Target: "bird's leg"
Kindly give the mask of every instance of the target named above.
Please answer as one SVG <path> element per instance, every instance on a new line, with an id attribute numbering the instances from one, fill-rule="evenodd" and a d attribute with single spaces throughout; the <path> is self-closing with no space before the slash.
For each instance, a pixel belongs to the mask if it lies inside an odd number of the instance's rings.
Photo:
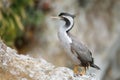
<path id="1" fill-rule="evenodd" d="M 81 76 L 86 74 L 86 67 L 82 67 L 82 71 L 80 73 Z"/>
<path id="2" fill-rule="evenodd" d="M 86 73 L 87 67 L 84 67 L 84 76 Z"/>
<path id="3" fill-rule="evenodd" d="M 76 65 L 74 67 L 74 72 L 75 76 L 78 75 L 79 75 L 78 67 L 80 66 Z"/>

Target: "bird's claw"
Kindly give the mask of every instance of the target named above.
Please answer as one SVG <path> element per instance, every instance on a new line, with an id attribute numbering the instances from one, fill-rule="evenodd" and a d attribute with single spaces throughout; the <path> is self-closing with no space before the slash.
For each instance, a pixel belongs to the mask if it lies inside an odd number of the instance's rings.
<path id="1" fill-rule="evenodd" d="M 73 75 L 75 76 L 74 77 L 82 76 L 84 74 L 78 73 Z"/>

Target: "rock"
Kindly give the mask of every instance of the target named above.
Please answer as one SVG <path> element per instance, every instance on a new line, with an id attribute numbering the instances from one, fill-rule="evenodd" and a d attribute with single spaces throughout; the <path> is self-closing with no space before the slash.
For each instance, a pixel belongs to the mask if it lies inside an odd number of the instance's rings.
<path id="1" fill-rule="evenodd" d="M 10 48 L 11 47 L 7 47 L 3 42 L 0 42 L 0 80 L 95 80 L 95 76 L 87 75 L 74 77 L 73 71 L 71 69 L 64 67 L 55 67 L 53 64 L 49 63 L 43 59 L 42 58 L 38 59 L 33 58 L 25 55 L 18 55 L 16 51 L 15 50 Z"/>

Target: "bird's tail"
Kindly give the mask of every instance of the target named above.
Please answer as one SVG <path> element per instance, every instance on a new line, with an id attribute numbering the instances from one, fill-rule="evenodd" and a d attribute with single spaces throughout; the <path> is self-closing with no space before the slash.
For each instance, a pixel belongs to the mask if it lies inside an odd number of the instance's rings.
<path id="1" fill-rule="evenodd" d="M 92 61 L 90 66 L 99 70 L 101 69 L 96 65 L 94 63 L 94 58 L 92 58 Z"/>
<path id="2" fill-rule="evenodd" d="M 91 64 L 91 67 L 95 68 L 99 70 L 101 69 L 96 65 L 94 64 Z"/>

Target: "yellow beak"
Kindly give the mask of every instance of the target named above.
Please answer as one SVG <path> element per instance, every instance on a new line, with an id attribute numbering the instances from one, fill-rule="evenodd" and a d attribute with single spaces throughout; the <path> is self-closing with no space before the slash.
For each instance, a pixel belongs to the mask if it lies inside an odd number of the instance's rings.
<path id="1" fill-rule="evenodd" d="M 63 19 L 60 17 L 53 17 L 55 16 L 51 17 L 53 19 Z"/>

